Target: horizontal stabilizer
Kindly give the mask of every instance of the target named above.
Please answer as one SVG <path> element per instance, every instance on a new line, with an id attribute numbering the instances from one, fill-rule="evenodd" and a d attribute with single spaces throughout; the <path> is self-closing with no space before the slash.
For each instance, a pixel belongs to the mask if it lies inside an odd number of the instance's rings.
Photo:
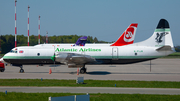
<path id="1" fill-rule="evenodd" d="M 172 51 L 172 50 L 171 46 L 163 46 L 157 49 L 155 50 L 158 51 Z"/>

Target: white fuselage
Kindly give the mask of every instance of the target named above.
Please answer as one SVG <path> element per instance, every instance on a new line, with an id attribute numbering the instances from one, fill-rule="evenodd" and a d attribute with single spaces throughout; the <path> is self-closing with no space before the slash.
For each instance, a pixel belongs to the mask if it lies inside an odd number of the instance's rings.
<path id="1" fill-rule="evenodd" d="M 141 61 L 146 60 L 154 59 L 160 57 L 165 56 L 174 52 L 175 51 L 163 51 L 159 52 L 155 50 L 158 49 L 156 47 L 138 46 L 130 45 L 126 45 L 128 46 L 123 46 L 119 47 L 115 46 L 103 46 L 99 47 L 95 46 L 74 46 L 70 47 L 52 46 L 39 46 L 19 47 L 12 49 L 18 52 L 10 52 L 6 54 L 3 58 L 6 62 L 20 64 L 40 64 L 53 63 L 52 58 L 52 56 L 56 53 L 63 53 L 61 54 L 68 53 L 73 53 L 77 54 L 88 55 L 96 59 L 98 64 L 100 60 L 100 64 L 105 64 L 112 63 L 110 64 L 116 63 L 114 64 L 129 63 L 133 63 Z M 129 62 L 125 62 L 123 61 L 128 61 L 126 60 L 132 60 Z M 117 62 L 112 62 L 115 61 Z"/>

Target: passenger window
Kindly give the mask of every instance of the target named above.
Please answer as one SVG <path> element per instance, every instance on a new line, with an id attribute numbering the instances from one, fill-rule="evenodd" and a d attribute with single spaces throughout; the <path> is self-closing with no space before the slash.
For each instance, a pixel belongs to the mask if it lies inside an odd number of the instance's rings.
<path id="1" fill-rule="evenodd" d="M 137 55 L 137 53 L 134 54 Z"/>

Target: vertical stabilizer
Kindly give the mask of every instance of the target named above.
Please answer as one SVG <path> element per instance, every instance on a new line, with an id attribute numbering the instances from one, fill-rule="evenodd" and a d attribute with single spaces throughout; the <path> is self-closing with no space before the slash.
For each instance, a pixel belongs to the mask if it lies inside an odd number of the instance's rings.
<path id="1" fill-rule="evenodd" d="M 82 38 L 81 36 L 73 46 L 85 46 L 85 44 L 87 40 L 87 36 L 83 36 Z"/>
<path id="2" fill-rule="evenodd" d="M 132 23 L 124 32 L 115 43 L 114 43 L 110 46 L 121 46 L 131 44 L 133 44 L 136 32 L 136 31 L 138 24 L 136 23 Z"/>
<path id="3" fill-rule="evenodd" d="M 173 45 L 172 38 L 169 25 L 168 21 L 164 19 L 161 19 L 158 24 L 152 36 L 148 39 L 142 42 L 138 43 L 137 44 L 137 45 L 148 46 L 156 47 L 169 46 L 174 47 Z"/>

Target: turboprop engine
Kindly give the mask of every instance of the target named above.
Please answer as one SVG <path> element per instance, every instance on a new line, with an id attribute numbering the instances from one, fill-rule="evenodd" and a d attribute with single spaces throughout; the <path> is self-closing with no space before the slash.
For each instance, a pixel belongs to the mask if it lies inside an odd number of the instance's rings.
<path id="1" fill-rule="evenodd" d="M 55 55 L 55 61 L 58 62 L 68 65 L 69 68 L 81 67 L 85 64 L 89 63 L 96 62 L 96 60 L 90 56 L 88 55 L 80 54 L 72 53 L 68 53 L 56 52 Z"/>

